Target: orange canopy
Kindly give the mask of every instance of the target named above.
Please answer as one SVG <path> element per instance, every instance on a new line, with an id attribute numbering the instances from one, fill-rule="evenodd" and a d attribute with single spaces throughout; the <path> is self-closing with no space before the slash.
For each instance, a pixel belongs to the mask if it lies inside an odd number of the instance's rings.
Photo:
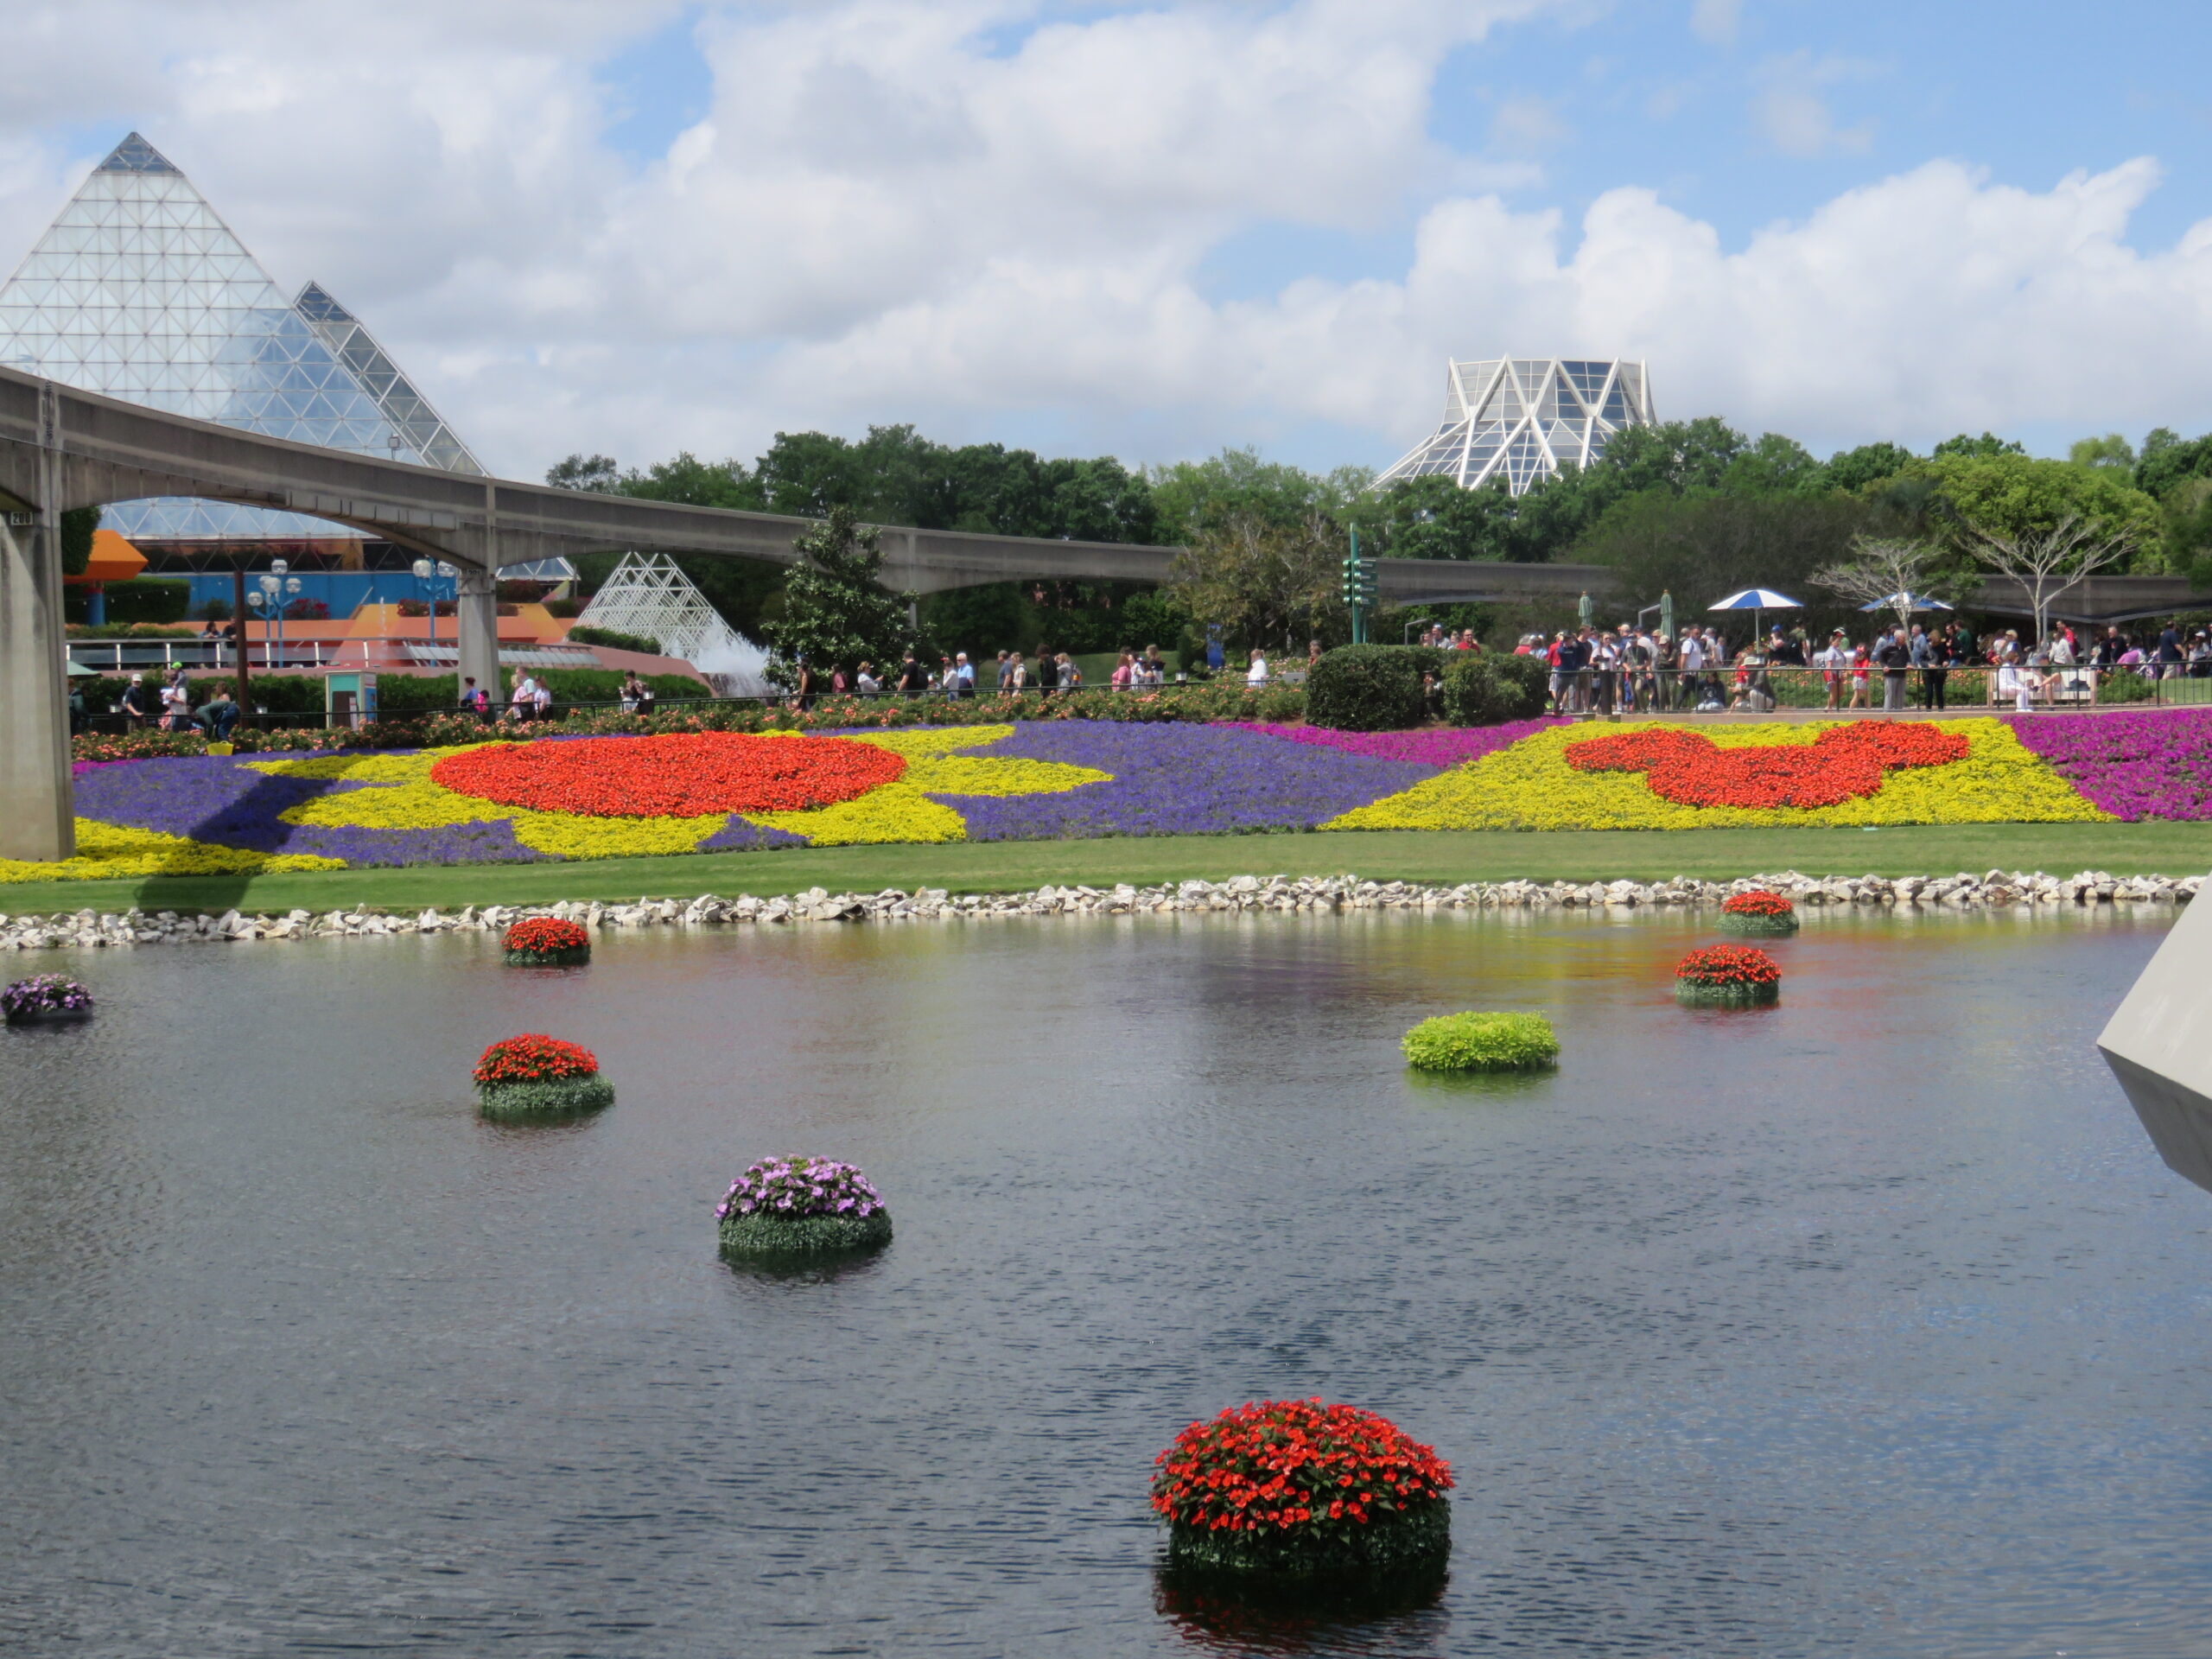
<path id="1" fill-rule="evenodd" d="M 99 529 L 93 533 L 91 554 L 84 572 L 65 577 L 65 584 L 92 586 L 124 582 L 137 576 L 148 563 L 143 555 L 118 532 Z"/>

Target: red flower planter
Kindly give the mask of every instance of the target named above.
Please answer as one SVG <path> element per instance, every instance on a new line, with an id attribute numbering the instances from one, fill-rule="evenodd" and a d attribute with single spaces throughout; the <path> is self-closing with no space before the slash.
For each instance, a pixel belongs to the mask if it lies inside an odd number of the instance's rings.
<path id="1" fill-rule="evenodd" d="M 1692 1006 L 1749 1006 L 1777 1001 L 1781 973 L 1777 963 L 1763 950 L 1749 946 L 1714 945 L 1691 951 L 1676 967 L 1676 999 Z"/>
<path id="2" fill-rule="evenodd" d="M 578 1045 L 539 1033 L 524 1033 L 494 1043 L 485 1050 L 473 1073 L 484 1116 L 500 1119 L 574 1116 L 613 1103 L 613 1091 L 601 1076 L 594 1054 Z"/>
<path id="3" fill-rule="evenodd" d="M 588 931 L 578 923 L 551 918 L 534 918 L 516 924 L 508 929 L 504 938 L 505 959 L 509 965 L 541 967 L 579 965 L 590 960 L 591 942 Z"/>

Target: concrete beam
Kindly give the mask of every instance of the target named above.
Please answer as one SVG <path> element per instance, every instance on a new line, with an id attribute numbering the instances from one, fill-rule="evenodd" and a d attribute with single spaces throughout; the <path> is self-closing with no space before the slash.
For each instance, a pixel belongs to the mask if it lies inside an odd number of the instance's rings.
<path id="1" fill-rule="evenodd" d="M 0 857 L 52 861 L 73 856 L 73 795 L 66 685 L 66 645 L 61 594 L 59 514 L 48 507 L 31 526 L 0 521 Z"/>
<path id="2" fill-rule="evenodd" d="M 496 712 L 502 702 L 499 654 L 496 575 L 476 565 L 458 565 L 456 618 L 458 643 L 457 692 L 467 677 L 474 677 L 488 696 Z"/>
<path id="3" fill-rule="evenodd" d="M 2212 1192 L 2212 884 L 2205 894 L 2187 906 L 2097 1039 L 2099 1047 L 2160 1155 L 2171 1169 Z"/>

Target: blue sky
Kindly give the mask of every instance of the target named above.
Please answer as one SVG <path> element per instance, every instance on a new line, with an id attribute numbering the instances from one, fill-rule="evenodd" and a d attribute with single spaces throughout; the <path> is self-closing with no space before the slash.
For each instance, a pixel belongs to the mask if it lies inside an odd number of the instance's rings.
<path id="1" fill-rule="evenodd" d="M 1724 0 L 1356 0 L 1065 7 L 1008 0 L 825 0 L 794 7 L 617 0 L 404 0 L 341 17 L 296 0 L 281 30 L 207 0 L 88 0 L 36 10 L 0 134 L 0 245 L 26 246 L 103 149 L 137 126 L 179 161 L 287 287 L 315 275 L 364 315 L 480 450 L 524 473 L 569 449 L 753 454 L 779 429 L 907 420 L 934 434 L 1163 461 L 1247 442 L 1309 466 L 1389 462 L 1433 423 L 1446 357 L 1557 353 L 1648 358 L 1662 416 L 1709 413 L 1828 448 L 1991 426 L 2051 453 L 2088 431 L 2212 428 L 2212 236 L 2207 186 L 2212 9 Z"/>

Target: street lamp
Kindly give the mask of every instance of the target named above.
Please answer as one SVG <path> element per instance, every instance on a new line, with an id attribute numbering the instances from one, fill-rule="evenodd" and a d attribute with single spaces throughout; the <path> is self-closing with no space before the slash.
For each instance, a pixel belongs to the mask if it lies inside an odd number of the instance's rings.
<path id="1" fill-rule="evenodd" d="M 300 578 L 286 576 L 289 568 L 287 560 L 276 559 L 271 562 L 270 573 L 257 578 L 257 593 L 249 594 L 249 602 L 264 613 L 264 620 L 273 622 L 276 658 L 271 666 L 283 665 L 283 622 L 286 600 L 298 595 L 302 589 Z"/>

